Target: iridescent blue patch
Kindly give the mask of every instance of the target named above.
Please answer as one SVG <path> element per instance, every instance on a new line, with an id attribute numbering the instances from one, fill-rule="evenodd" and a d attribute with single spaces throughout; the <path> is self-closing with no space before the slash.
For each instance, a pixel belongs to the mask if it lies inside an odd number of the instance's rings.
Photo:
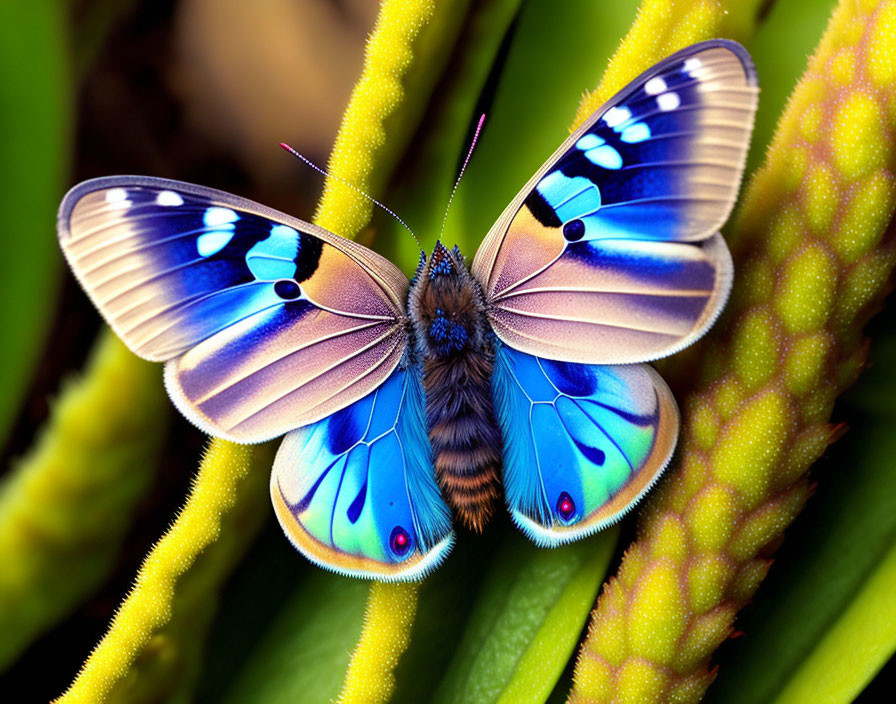
<path id="1" fill-rule="evenodd" d="M 591 396 L 597 389 L 597 376 L 592 365 L 586 365 L 577 363 L 548 360 L 542 360 L 541 364 L 544 368 L 545 372 L 552 380 L 559 391 L 570 396 L 581 397 Z"/>
<path id="2" fill-rule="evenodd" d="M 594 164 L 603 168 L 613 170 L 617 170 L 621 168 L 623 164 L 622 157 L 616 149 L 609 145 L 602 145 L 602 146 L 589 150 L 585 154 L 586 158 Z"/>
<path id="3" fill-rule="evenodd" d="M 623 129 L 620 135 L 621 141 L 628 143 L 638 143 L 649 139 L 651 135 L 650 128 L 643 122 L 638 122 Z"/>
<path id="4" fill-rule="evenodd" d="M 639 402 L 634 399 L 631 373 L 624 368 L 559 362 L 538 358 L 500 344 L 497 349 L 493 378 L 497 418 L 504 434 L 504 484 L 507 501 L 521 528 L 533 539 L 544 544 L 552 544 L 553 538 L 546 533 L 532 530 L 532 526 L 519 516 L 549 530 L 558 523 L 566 526 L 576 524 L 606 503 L 644 463 L 652 448 L 658 416 L 655 409 L 648 413 L 638 413 Z"/>
<path id="5" fill-rule="evenodd" d="M 430 277 L 446 276 L 452 274 L 452 267 L 450 262 L 447 258 L 443 258 L 431 266 L 430 273 Z"/>
<path id="6" fill-rule="evenodd" d="M 246 263 L 253 275 L 260 280 L 272 280 L 292 278 L 296 272 L 296 265 L 295 261 L 299 247 L 299 232 L 293 228 L 279 223 L 271 226 L 270 236 L 254 245 L 248 252 L 246 256 Z"/>
<path id="7" fill-rule="evenodd" d="M 558 170 L 550 173 L 541 180 L 535 188 L 538 192 L 554 210 L 560 222 L 567 222 L 597 211 L 601 206 L 601 195 L 599 190 L 593 182 L 587 178 L 578 176 L 570 178 Z"/>

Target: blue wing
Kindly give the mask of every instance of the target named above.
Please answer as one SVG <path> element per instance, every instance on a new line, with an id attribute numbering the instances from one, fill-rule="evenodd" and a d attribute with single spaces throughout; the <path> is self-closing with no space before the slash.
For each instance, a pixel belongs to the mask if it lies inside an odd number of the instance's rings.
<path id="1" fill-rule="evenodd" d="M 495 333 L 507 344 L 542 357 L 594 364 L 632 363 L 664 357 L 692 343 L 712 324 L 727 299 L 733 269 L 724 241 L 717 232 L 729 214 L 739 186 L 757 102 L 756 76 L 748 54 L 734 42 L 716 40 L 691 46 L 652 67 L 613 98 L 568 139 L 518 195 L 491 230 L 474 260 L 473 271 L 484 288 Z"/>
<path id="2" fill-rule="evenodd" d="M 515 523 L 539 545 L 556 545 L 586 536 L 620 519 L 656 481 L 672 455 L 677 438 L 679 419 L 677 407 L 669 389 L 656 372 L 647 365 L 598 366 L 541 359 L 499 344 L 493 378 L 495 406 L 504 441 L 504 484 L 506 500 Z"/>
<path id="3" fill-rule="evenodd" d="M 754 67 L 747 53 L 734 42 L 712 41 L 693 46 L 664 60 L 629 85 L 598 113 L 539 181 L 527 200 L 530 210 L 551 226 L 558 227 L 578 219 L 585 225 L 575 242 L 603 239 L 698 241 L 713 235 L 726 220 L 738 188 L 755 111 L 757 91 Z"/>
<path id="4" fill-rule="evenodd" d="M 328 418 L 289 433 L 278 450 L 271 481 L 271 491 L 276 513 L 283 529 L 294 545 L 314 563 L 343 574 L 389 581 L 418 579 L 440 564 L 453 545 L 450 514 L 437 488 L 423 411 L 423 391 L 418 371 L 398 368 L 379 389 Z"/>
<path id="5" fill-rule="evenodd" d="M 366 395 L 384 381 L 398 364 L 406 347 L 403 307 L 408 281 L 392 264 L 367 249 L 324 230 L 230 194 L 178 182 L 142 177 L 115 177 L 84 182 L 68 193 L 59 209 L 60 244 L 76 276 L 111 326 L 136 354 L 152 360 L 166 360 L 166 384 L 173 401 L 187 417 L 209 433 L 240 442 L 259 442 L 319 419 Z"/>

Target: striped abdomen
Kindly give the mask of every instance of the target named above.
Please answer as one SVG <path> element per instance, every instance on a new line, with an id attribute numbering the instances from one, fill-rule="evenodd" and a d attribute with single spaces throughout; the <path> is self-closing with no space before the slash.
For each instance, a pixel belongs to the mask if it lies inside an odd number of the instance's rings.
<path id="1" fill-rule="evenodd" d="M 447 359 L 429 358 L 424 365 L 424 384 L 426 391 L 427 416 L 437 478 L 445 498 L 462 522 L 471 529 L 481 531 L 493 512 L 495 502 L 499 495 L 499 473 L 501 462 L 501 436 L 495 420 L 490 385 L 493 361 L 485 351 L 468 351 L 466 355 Z"/>
<path id="2" fill-rule="evenodd" d="M 494 504 L 500 492 L 501 434 L 495 419 L 491 390 L 493 359 L 481 290 L 467 269 L 462 256 L 456 248 L 451 252 L 438 242 L 429 261 L 423 258 L 409 290 L 409 311 L 414 330 L 418 358 L 423 361 L 427 416 L 436 475 L 445 499 L 465 526 L 478 531 L 482 529 L 494 510 Z"/>

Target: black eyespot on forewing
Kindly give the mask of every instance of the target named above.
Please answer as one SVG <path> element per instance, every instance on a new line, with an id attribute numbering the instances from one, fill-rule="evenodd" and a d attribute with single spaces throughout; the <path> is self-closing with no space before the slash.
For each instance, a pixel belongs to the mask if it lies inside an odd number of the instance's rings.
<path id="1" fill-rule="evenodd" d="M 293 300 L 297 298 L 301 295 L 301 289 L 295 281 L 286 279 L 275 282 L 274 287 L 275 292 L 281 299 L 288 300 Z"/>
<path id="2" fill-rule="evenodd" d="M 585 233 L 586 229 L 583 221 L 579 219 L 575 219 L 565 224 L 563 228 L 563 233 L 564 237 L 567 241 L 574 242 L 582 239 Z"/>

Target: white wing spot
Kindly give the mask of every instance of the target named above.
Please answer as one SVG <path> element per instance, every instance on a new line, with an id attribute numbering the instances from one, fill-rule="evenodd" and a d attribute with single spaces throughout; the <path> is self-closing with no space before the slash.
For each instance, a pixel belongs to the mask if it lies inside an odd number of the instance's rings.
<path id="1" fill-rule="evenodd" d="M 281 224 L 273 224 L 271 228 L 271 235 L 275 237 L 281 237 L 286 238 L 291 242 L 298 239 L 299 233 L 294 228 Z"/>
<path id="2" fill-rule="evenodd" d="M 627 143 L 637 143 L 650 139 L 651 133 L 649 126 L 643 122 L 638 122 L 623 129 L 620 136 L 621 141 Z"/>
<path id="3" fill-rule="evenodd" d="M 203 216 L 203 222 L 206 227 L 214 227 L 232 223 L 239 219 L 239 217 L 236 212 L 228 208 L 214 206 L 207 209 Z"/>
<path id="4" fill-rule="evenodd" d="M 216 230 L 200 235 L 197 240 L 197 250 L 201 257 L 209 257 L 221 251 L 230 241 L 234 234 L 232 230 Z"/>
<path id="5" fill-rule="evenodd" d="M 695 57 L 690 58 L 686 59 L 683 65 L 682 70 L 689 74 L 693 77 L 696 77 L 694 73 L 702 67 L 702 63 L 700 59 Z"/>
<path id="6" fill-rule="evenodd" d="M 128 208 L 133 204 L 128 198 L 127 190 L 123 188 L 114 188 L 107 191 L 105 195 L 105 201 L 110 207 L 123 209 Z"/>
<path id="7" fill-rule="evenodd" d="M 210 230 L 197 238 L 197 249 L 199 254 L 204 257 L 210 257 L 225 248 L 235 234 L 235 227 L 233 223 L 239 219 L 239 215 L 231 209 L 218 206 L 214 206 L 206 209 L 203 215 L 203 225 Z"/>
<path id="8" fill-rule="evenodd" d="M 609 127 L 614 127 L 631 118 L 631 112 L 628 108 L 622 107 L 611 107 L 604 116 L 603 119 Z"/>
<path id="9" fill-rule="evenodd" d="M 661 111 L 669 111 L 677 109 L 680 106 L 681 102 L 679 95 L 674 92 L 668 92 L 662 94 L 657 97 L 657 104 Z"/>
<path id="10" fill-rule="evenodd" d="M 156 204 L 162 206 L 178 206 L 183 205 L 184 202 L 182 197 L 176 192 L 168 190 L 164 190 L 159 192 L 156 198 Z"/>
<path id="11" fill-rule="evenodd" d="M 662 93 L 667 90 L 667 85 L 663 78 L 659 77 L 655 77 L 646 82 L 644 88 L 645 92 L 649 95 L 654 95 Z"/>

